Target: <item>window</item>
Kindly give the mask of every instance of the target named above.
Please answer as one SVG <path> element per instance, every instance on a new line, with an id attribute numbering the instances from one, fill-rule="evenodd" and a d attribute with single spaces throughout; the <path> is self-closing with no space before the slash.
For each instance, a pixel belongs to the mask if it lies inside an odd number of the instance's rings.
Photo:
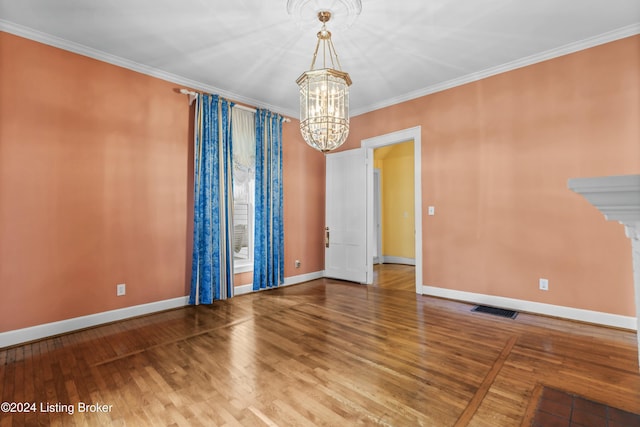
<path id="1" fill-rule="evenodd" d="M 232 109 L 233 167 L 234 216 L 233 221 L 234 233 L 233 240 L 234 262 L 235 273 L 253 271 L 253 240 L 255 177 L 255 113 L 237 108 Z"/>

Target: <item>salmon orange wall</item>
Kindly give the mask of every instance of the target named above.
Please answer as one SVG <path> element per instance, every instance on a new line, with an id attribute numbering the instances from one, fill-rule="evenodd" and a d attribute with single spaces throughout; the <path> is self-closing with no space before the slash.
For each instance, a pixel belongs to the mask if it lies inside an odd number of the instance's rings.
<path id="1" fill-rule="evenodd" d="M 190 281 L 192 234 L 193 136 L 187 97 L 176 92 L 177 85 L 0 31 L 0 289 L 0 332 L 187 295 Z M 300 136 L 297 122 L 284 123 L 285 277 L 323 270 L 324 184 L 324 156 L 305 145 Z M 115 297 L 115 284 L 127 283 L 127 296 Z M 236 284 L 250 283 L 251 275 L 237 275 Z M 302 260 L 302 268 L 294 269 L 294 259 Z"/>
<path id="2" fill-rule="evenodd" d="M 575 177 L 640 174 L 640 36 L 633 36 L 406 102 L 352 118 L 350 135 L 344 149 L 359 147 L 362 139 L 420 125 L 422 130 L 422 211 L 426 214 L 428 204 L 436 207 L 436 216 L 423 216 L 423 284 L 451 289 L 520 299 L 635 317 L 630 246 L 622 225 L 606 221 L 600 213 L 580 196 L 567 189 L 567 179 Z M 549 278 L 549 291 L 538 291 L 538 278 Z"/>
<path id="3" fill-rule="evenodd" d="M 186 295 L 187 256 L 188 140 L 189 112 L 184 96 L 175 92 L 172 84 L 5 33 L 0 33 L 0 281 L 2 288 L 0 303 L 0 332 L 135 305 Z M 116 283 L 127 283 L 127 296 L 116 297 Z"/>
<path id="4" fill-rule="evenodd" d="M 323 271 L 324 267 L 325 190 L 325 159 L 323 154 L 307 145 L 301 135 L 298 120 L 292 119 L 290 123 L 283 123 L 283 181 L 284 201 L 285 277 L 289 277 Z M 295 268 L 295 260 L 300 260 L 301 268 Z"/>

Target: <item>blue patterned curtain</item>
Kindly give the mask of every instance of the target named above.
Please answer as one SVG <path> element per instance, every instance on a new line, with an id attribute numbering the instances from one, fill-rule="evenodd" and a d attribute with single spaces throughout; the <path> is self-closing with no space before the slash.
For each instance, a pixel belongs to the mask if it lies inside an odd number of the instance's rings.
<path id="1" fill-rule="evenodd" d="M 211 304 L 214 300 L 231 298 L 233 294 L 232 208 L 233 204 L 231 122 L 230 110 L 233 104 L 216 95 L 199 94 L 196 101 L 195 111 L 194 172 L 194 229 L 191 288 L 189 300 L 189 304 Z"/>
<path id="2" fill-rule="evenodd" d="M 282 116 L 259 108 L 256 113 L 256 144 L 255 209 L 254 263 L 253 290 L 276 287 L 283 283 L 284 273 L 284 243 L 283 218 L 282 161 Z"/>

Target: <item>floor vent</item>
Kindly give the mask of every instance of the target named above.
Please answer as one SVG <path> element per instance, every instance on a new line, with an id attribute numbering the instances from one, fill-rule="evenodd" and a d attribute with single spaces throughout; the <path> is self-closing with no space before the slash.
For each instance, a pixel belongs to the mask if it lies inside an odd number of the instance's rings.
<path id="1" fill-rule="evenodd" d="M 515 319 L 518 313 L 518 312 L 512 310 L 508 310 L 504 309 L 481 305 L 479 305 L 472 308 L 471 311 L 485 313 L 503 317 L 508 318 Z"/>

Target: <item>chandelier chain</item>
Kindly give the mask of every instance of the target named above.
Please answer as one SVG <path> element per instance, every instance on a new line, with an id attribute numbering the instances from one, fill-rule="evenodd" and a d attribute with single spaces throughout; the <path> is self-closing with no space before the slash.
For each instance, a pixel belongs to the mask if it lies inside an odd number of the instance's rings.
<path id="1" fill-rule="evenodd" d="M 329 38 L 329 43 L 330 49 L 333 53 L 332 60 L 332 67 L 335 68 L 335 65 L 333 61 L 333 58 L 334 56 L 337 64 L 337 68 L 338 70 L 342 70 L 342 69 L 337 52 L 338 51 L 336 51 L 331 38 Z"/>
<path id="2" fill-rule="evenodd" d="M 320 43 L 322 43 L 322 50 L 323 68 L 327 68 L 327 50 L 332 69 L 342 70 L 338 55 L 332 40 L 330 32 L 326 30 L 326 25 L 324 22 L 317 38 L 318 38 L 311 62 L 310 70 L 314 70 L 317 59 L 318 52 L 320 48 Z"/>

